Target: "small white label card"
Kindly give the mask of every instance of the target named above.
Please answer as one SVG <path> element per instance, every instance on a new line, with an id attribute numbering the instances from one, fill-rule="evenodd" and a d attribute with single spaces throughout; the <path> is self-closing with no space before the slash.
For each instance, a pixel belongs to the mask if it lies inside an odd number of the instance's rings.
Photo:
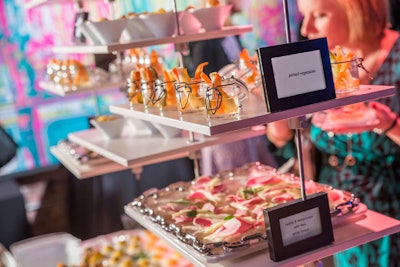
<path id="1" fill-rule="evenodd" d="M 279 99 L 320 90 L 326 90 L 326 86 L 320 50 L 315 50 L 313 51 L 306 52 L 274 58 L 271 59 L 273 71 L 275 78 L 277 94 Z"/>
<path id="2" fill-rule="evenodd" d="M 282 237 L 283 245 L 286 246 L 297 242 L 304 239 L 318 235 L 322 233 L 320 217 L 319 208 L 316 207 L 281 219 L 279 221 L 282 233 Z"/>

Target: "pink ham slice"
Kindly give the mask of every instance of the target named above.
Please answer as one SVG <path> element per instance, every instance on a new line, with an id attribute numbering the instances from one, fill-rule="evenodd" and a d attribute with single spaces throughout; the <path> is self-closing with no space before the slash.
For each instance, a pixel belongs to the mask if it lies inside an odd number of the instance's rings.
<path id="1" fill-rule="evenodd" d="M 196 180 L 193 186 L 193 189 L 204 189 L 206 186 L 211 180 L 211 178 L 207 176 L 203 176 L 205 177 L 201 177 Z"/>
<path id="2" fill-rule="evenodd" d="M 213 202 L 216 202 L 214 201 L 218 200 L 218 195 L 215 195 L 208 191 L 199 189 L 199 190 L 196 191 L 186 196 L 186 199 L 190 201 L 199 202 L 203 202 L 206 200 Z"/>
<path id="3" fill-rule="evenodd" d="M 213 212 L 211 213 L 216 213 L 216 207 L 211 203 L 205 203 L 201 209 L 202 210 L 207 210 Z"/>
<path id="4" fill-rule="evenodd" d="M 255 177 L 248 180 L 246 184 L 246 187 L 262 186 L 274 183 L 282 182 L 282 179 L 278 178 L 280 177 L 272 176 L 258 176 L 260 177 Z"/>
<path id="5" fill-rule="evenodd" d="M 193 224 L 197 226 L 204 227 L 208 227 L 212 225 L 212 221 L 204 218 L 199 218 L 197 217 L 193 219 Z"/>
<path id="6" fill-rule="evenodd" d="M 278 195 L 272 198 L 271 201 L 278 204 L 286 203 L 290 201 L 294 200 L 294 199 L 293 195 L 292 195 L 288 193 L 285 193 Z"/>
<path id="7" fill-rule="evenodd" d="M 265 200 L 260 197 L 256 196 L 256 197 L 251 198 L 242 202 L 242 205 L 245 206 L 249 207 L 252 206 L 259 204 L 264 202 Z"/>
<path id="8" fill-rule="evenodd" d="M 222 184 L 218 184 L 220 185 L 216 185 L 212 188 L 211 193 L 213 194 L 222 193 L 226 191 L 226 186 Z"/>
<path id="9" fill-rule="evenodd" d="M 175 216 L 174 219 L 174 223 L 177 224 L 182 224 L 191 223 L 193 220 L 193 218 L 189 217 L 184 214 L 180 214 L 182 215 Z"/>
<path id="10" fill-rule="evenodd" d="M 241 202 L 245 199 L 243 197 L 235 195 L 228 195 L 226 198 L 227 201 L 230 202 Z"/>
<path id="11" fill-rule="evenodd" d="M 207 199 L 206 195 L 203 192 L 197 191 L 193 193 L 186 196 L 187 201 L 188 200 L 203 199 L 203 200 Z"/>
<path id="12" fill-rule="evenodd" d="M 212 234 L 207 237 L 208 240 L 219 239 L 225 237 L 241 234 L 245 233 L 246 232 L 254 227 L 253 224 L 251 224 L 247 222 L 242 219 L 238 218 L 235 217 L 227 221 L 221 226 L 215 230 Z"/>

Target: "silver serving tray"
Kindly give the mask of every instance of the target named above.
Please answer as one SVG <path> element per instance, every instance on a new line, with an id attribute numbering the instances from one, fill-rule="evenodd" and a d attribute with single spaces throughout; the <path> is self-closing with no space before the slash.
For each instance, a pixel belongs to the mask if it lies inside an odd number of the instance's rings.
<path id="1" fill-rule="evenodd" d="M 57 145 L 63 153 L 80 164 L 90 163 L 93 164 L 102 163 L 106 161 L 108 160 L 106 159 L 100 155 L 80 145 L 74 143 L 69 140 L 62 140 Z"/>
<path id="2" fill-rule="evenodd" d="M 175 224 L 172 220 L 166 213 L 159 210 L 158 206 L 162 205 L 174 198 L 178 199 L 188 194 L 189 191 L 194 182 L 179 182 L 162 189 L 150 189 L 130 203 L 125 206 L 125 212 L 139 223 L 150 230 L 169 243 L 185 255 L 200 261 L 200 262 L 215 263 L 248 255 L 257 251 L 267 248 L 267 239 L 266 232 L 259 229 L 256 232 L 240 237 L 240 240 L 233 242 L 203 242 L 202 239 L 188 231 L 182 229 L 181 225 Z M 359 215 L 355 212 L 359 209 L 360 200 L 351 193 L 335 189 L 330 186 L 316 183 L 315 184 L 324 191 L 339 191 L 342 197 L 331 209 L 331 217 L 333 222 L 338 221 L 343 222 L 354 217 Z M 249 163 L 240 168 L 220 173 L 215 176 L 221 179 L 221 181 L 231 183 L 245 180 L 268 171 L 276 171 L 274 168 L 257 163 Z M 299 178 L 292 175 L 283 174 L 284 179 L 295 182 Z"/>

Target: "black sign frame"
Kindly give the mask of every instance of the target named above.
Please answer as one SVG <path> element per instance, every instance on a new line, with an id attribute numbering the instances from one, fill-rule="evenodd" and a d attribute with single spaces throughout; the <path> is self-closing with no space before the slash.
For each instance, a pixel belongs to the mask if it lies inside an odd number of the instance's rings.
<path id="1" fill-rule="evenodd" d="M 267 105 L 268 111 L 272 112 L 281 111 L 317 103 L 328 100 L 335 99 L 336 97 L 330 60 L 328 47 L 326 38 L 320 38 L 318 39 L 301 41 L 280 45 L 265 47 L 257 49 L 260 68 L 264 90 L 265 100 Z M 326 88 L 322 88 L 306 93 L 302 93 L 287 97 L 279 98 L 278 95 L 275 77 L 273 69 L 272 59 L 311 51 L 320 51 L 321 58 Z M 296 88 L 288 88 L 295 92 Z"/>
<path id="2" fill-rule="evenodd" d="M 264 210 L 264 219 L 267 231 L 267 236 L 270 259 L 274 261 L 279 261 L 299 255 L 322 247 L 331 244 L 334 240 L 331 216 L 329 207 L 328 196 L 326 192 L 320 192 L 315 194 L 308 196 L 306 200 L 299 199 L 280 205 L 270 208 Z M 286 245 L 284 243 L 280 220 L 288 217 L 315 209 L 316 207 L 319 212 L 319 217 L 321 229 L 321 233 Z"/>

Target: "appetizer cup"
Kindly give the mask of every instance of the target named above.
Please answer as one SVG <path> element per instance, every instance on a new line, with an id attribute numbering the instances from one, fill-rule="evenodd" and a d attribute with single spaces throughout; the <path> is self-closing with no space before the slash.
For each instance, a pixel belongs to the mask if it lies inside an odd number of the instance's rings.
<path id="1" fill-rule="evenodd" d="M 157 103 L 161 110 L 167 110 L 176 109 L 177 102 L 175 89 L 174 85 L 174 81 L 166 81 L 156 80 L 155 87 L 156 96 L 159 98 Z"/>
<path id="2" fill-rule="evenodd" d="M 357 58 L 351 60 L 339 62 L 331 62 L 331 65 L 334 83 L 336 93 L 348 93 L 356 91 L 359 89 L 360 84 L 358 68 L 359 67 L 363 68 L 362 63 L 362 58 Z"/>
<path id="3" fill-rule="evenodd" d="M 165 106 L 166 99 L 166 95 L 165 90 L 156 85 L 162 82 L 158 80 L 155 81 L 142 81 L 141 84 L 141 91 L 143 100 L 143 104 L 146 110 L 150 108 L 154 107 L 162 109 L 163 106 Z"/>
<path id="4" fill-rule="evenodd" d="M 242 102 L 249 97 L 249 92 L 247 87 L 244 82 L 236 78 L 233 77 L 222 80 L 222 85 L 216 87 L 205 85 L 204 88 L 205 106 L 207 111 L 207 115 L 211 118 L 231 118 L 239 115 L 242 106 Z"/>
<path id="5" fill-rule="evenodd" d="M 193 80 L 189 83 L 183 82 L 175 82 L 176 95 L 177 101 L 177 107 L 180 113 L 186 113 L 203 111 L 205 110 L 204 99 L 204 95 L 201 90 L 203 89 L 204 81 L 198 80 Z"/>
<path id="6" fill-rule="evenodd" d="M 143 99 L 141 89 L 141 84 L 139 80 L 135 80 L 127 79 L 127 81 L 126 94 L 131 108 L 133 109 L 136 105 L 140 104 L 141 106 L 143 103 Z"/>

